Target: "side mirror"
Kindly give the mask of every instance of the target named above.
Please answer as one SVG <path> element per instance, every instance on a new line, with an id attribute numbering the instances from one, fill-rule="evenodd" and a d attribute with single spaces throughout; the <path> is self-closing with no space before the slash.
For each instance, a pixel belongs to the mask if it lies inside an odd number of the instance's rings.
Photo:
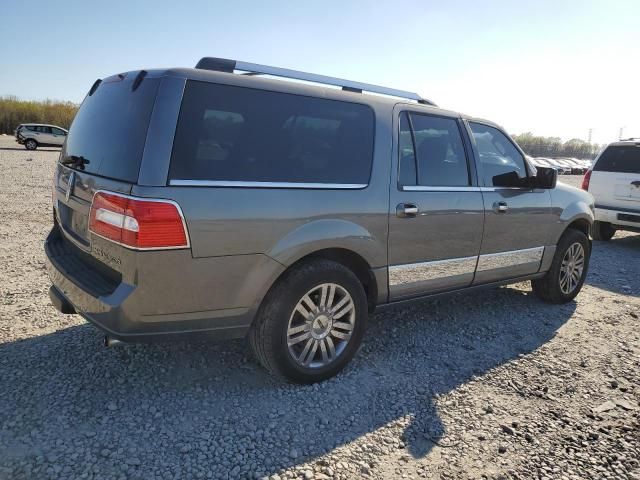
<path id="1" fill-rule="evenodd" d="M 529 177 L 530 185 L 534 188 L 548 189 L 552 189 L 556 187 L 557 182 L 558 172 L 554 168 L 542 167 L 536 167 L 537 172 L 535 177 Z"/>
<path id="2" fill-rule="evenodd" d="M 508 172 L 498 175 L 492 177 L 493 185 L 497 187 L 508 187 L 531 188 L 551 189 L 555 188 L 557 181 L 557 172 L 554 168 L 536 167 L 536 175 L 534 176 L 522 178 L 514 171 Z"/>

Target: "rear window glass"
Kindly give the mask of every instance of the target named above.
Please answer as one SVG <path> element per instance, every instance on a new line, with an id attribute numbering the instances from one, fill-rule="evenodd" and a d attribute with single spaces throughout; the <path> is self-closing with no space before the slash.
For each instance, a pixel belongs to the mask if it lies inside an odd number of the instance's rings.
<path id="1" fill-rule="evenodd" d="M 640 146 L 632 145 L 627 146 L 610 146 L 603 152 L 593 168 L 594 171 L 625 173 L 640 173 Z"/>
<path id="2" fill-rule="evenodd" d="M 124 80 L 102 82 L 93 94 L 86 97 L 72 123 L 60 158 L 62 163 L 72 168 L 126 182 L 133 183 L 137 181 L 150 118 L 159 82 L 159 79 L 145 78 L 136 90 L 132 92 L 132 84 L 136 74 L 129 73 Z"/>
<path id="3" fill-rule="evenodd" d="M 373 155 L 374 121 L 373 110 L 364 105 L 240 87 L 189 81 L 186 86 L 174 143 L 170 171 L 171 179 L 227 181 L 357 184 L 368 184 Z"/>

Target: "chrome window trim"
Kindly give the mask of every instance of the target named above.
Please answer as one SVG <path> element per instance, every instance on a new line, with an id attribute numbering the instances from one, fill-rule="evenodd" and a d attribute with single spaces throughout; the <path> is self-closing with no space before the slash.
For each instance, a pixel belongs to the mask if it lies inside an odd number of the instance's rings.
<path id="1" fill-rule="evenodd" d="M 388 270 L 389 276 L 389 285 L 394 286 L 439 279 L 474 273 L 479 256 L 471 256 L 441 260 L 389 266 Z"/>
<path id="2" fill-rule="evenodd" d="M 540 262 L 542 258 L 545 246 L 541 246 L 532 248 L 481 255 L 480 254 L 476 271 L 480 272 L 516 266 L 531 263 Z"/>
<path id="3" fill-rule="evenodd" d="M 474 186 L 402 186 L 402 191 L 414 191 L 437 192 L 478 192 L 482 191 L 480 187 Z"/>
<path id="4" fill-rule="evenodd" d="M 368 184 L 347 184 L 325 183 L 268 182 L 230 181 L 195 180 L 183 179 L 173 179 L 168 182 L 170 186 L 207 187 L 223 187 L 246 188 L 269 188 L 292 189 L 329 189 L 350 190 L 367 188 Z"/>
<path id="5" fill-rule="evenodd" d="M 481 192 L 493 192 L 505 190 L 513 190 L 526 191 L 530 191 L 534 188 L 528 187 L 479 187 Z"/>

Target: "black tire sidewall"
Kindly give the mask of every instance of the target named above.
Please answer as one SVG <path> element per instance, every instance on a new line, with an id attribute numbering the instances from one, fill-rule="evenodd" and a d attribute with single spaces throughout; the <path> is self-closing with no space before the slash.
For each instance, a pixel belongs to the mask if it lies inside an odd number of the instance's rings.
<path id="1" fill-rule="evenodd" d="M 273 293 L 271 301 L 271 308 L 269 313 L 272 317 L 273 327 L 270 332 L 274 359 L 279 369 L 284 376 L 294 381 L 304 383 L 312 383 L 329 378 L 337 374 L 353 357 L 359 348 L 366 328 L 368 312 L 366 296 L 362 285 L 356 276 L 348 269 L 337 263 L 329 261 L 323 261 L 312 263 L 302 266 L 286 278 Z M 297 364 L 289 353 L 286 334 L 290 317 L 297 303 L 307 292 L 323 283 L 334 283 L 346 289 L 353 299 L 356 312 L 355 326 L 350 340 L 346 348 L 336 360 L 327 366 L 319 368 L 305 368 Z"/>
<path id="2" fill-rule="evenodd" d="M 615 235 L 616 231 L 614 227 L 609 223 L 605 222 L 595 221 L 593 227 L 593 236 L 595 240 L 602 241 L 609 241 Z"/>

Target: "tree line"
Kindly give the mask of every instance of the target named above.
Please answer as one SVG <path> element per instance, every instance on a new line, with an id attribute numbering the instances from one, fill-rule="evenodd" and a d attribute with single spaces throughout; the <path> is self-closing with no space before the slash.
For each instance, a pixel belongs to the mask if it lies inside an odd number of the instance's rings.
<path id="1" fill-rule="evenodd" d="M 12 96 L 0 97 L 0 133 L 13 134 L 16 127 L 22 123 L 36 123 L 53 124 L 68 129 L 78 109 L 78 105 L 70 102 L 65 102 L 49 100 L 39 101 L 24 101 Z"/>
<path id="2" fill-rule="evenodd" d="M 549 137 L 535 136 L 530 132 L 512 136 L 513 138 L 527 155 L 534 157 L 549 157 L 551 158 L 564 157 L 584 159 L 594 159 L 603 146 L 575 138 L 564 142 L 558 137 Z"/>

